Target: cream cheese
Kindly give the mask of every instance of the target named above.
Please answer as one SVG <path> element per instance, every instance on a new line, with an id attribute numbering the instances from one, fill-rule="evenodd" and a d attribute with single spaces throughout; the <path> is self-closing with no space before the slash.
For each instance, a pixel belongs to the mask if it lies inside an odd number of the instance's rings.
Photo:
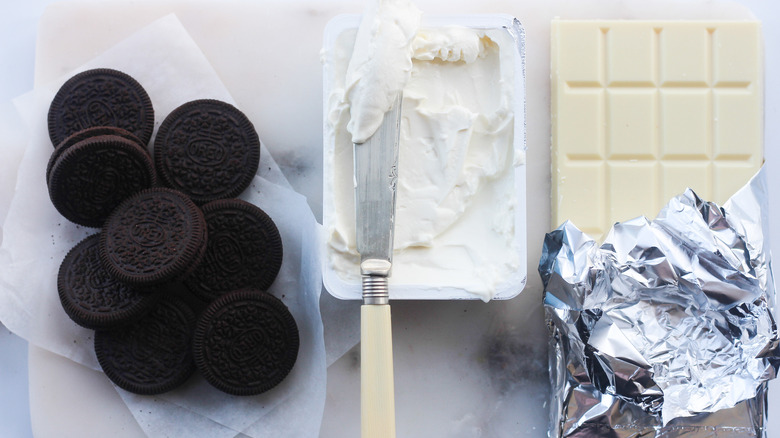
<path id="1" fill-rule="evenodd" d="M 396 221 L 391 297 L 393 285 L 421 285 L 427 288 L 460 288 L 486 301 L 494 296 L 499 285 L 520 268 L 521 262 L 515 236 L 516 195 L 514 173 L 514 85 L 513 40 L 504 29 L 474 29 L 462 27 L 438 27 L 419 29 L 410 45 L 411 71 L 403 91 Z M 374 111 L 376 106 L 357 105 L 350 100 L 350 91 L 366 77 L 355 77 L 354 56 L 362 56 L 359 32 L 349 29 L 338 36 L 328 56 L 332 62 L 328 98 L 326 135 L 332 136 L 334 149 L 326 152 L 326 168 L 331 169 L 332 178 L 326 177 L 326 203 L 332 203 L 326 226 L 330 267 L 346 282 L 359 282 L 358 255 L 355 244 L 355 220 L 352 154 L 354 131 L 350 132 L 350 122 L 364 118 L 364 111 Z"/>
<path id="2" fill-rule="evenodd" d="M 421 12 L 409 0 L 379 0 L 368 2 L 367 9 L 363 15 L 346 74 L 346 83 L 345 98 L 350 104 L 352 116 L 346 127 L 352 135 L 352 143 L 364 143 L 379 127 L 385 114 L 391 107 L 397 96 L 403 89 L 409 78 L 412 68 L 412 44 L 420 24 Z"/>

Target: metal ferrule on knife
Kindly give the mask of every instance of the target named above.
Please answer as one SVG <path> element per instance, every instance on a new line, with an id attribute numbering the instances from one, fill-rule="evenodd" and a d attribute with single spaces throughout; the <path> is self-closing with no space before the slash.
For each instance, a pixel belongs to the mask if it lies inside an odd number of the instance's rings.
<path id="1" fill-rule="evenodd" d="M 362 287 L 363 303 L 369 305 L 380 305 L 389 303 L 388 280 L 392 266 L 390 261 L 379 259 L 368 259 L 361 262 Z"/>

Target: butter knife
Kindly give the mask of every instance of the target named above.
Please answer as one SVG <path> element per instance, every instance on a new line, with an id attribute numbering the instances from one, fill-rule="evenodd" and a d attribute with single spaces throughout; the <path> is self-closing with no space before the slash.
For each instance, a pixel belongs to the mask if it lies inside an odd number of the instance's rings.
<path id="1" fill-rule="evenodd" d="M 361 309 L 361 438 L 395 438 L 394 385 L 391 322 L 388 288 L 388 278 L 391 274 L 396 196 L 399 133 L 400 129 L 401 97 L 400 92 L 391 109 L 386 113 L 379 129 L 363 144 L 354 144 L 354 160 L 357 249 L 360 254 L 363 304 Z"/>

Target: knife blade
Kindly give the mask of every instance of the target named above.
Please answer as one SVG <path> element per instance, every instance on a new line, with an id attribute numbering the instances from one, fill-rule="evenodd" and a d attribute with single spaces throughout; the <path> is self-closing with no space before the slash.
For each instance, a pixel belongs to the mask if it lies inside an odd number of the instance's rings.
<path id="1" fill-rule="evenodd" d="M 363 144 L 354 144 L 354 165 L 356 206 L 357 250 L 361 257 L 361 264 L 368 260 L 383 260 L 391 264 L 392 260 L 397 178 L 398 147 L 400 127 L 401 97 L 399 96 L 390 110 L 385 115 L 382 123 L 377 131 Z"/>
<path id="2" fill-rule="evenodd" d="M 363 144 L 354 144 L 354 160 L 357 249 L 360 254 L 363 297 L 361 309 L 361 434 L 363 438 L 395 438 L 395 420 L 391 322 L 387 279 L 391 275 L 397 182 L 398 148 L 400 128 L 402 97 L 399 93 L 391 109 L 386 113 L 378 130 Z"/>

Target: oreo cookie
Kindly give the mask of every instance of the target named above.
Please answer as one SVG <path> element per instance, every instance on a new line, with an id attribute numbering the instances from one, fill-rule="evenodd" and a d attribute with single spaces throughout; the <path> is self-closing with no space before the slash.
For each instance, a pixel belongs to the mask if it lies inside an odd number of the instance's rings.
<path id="1" fill-rule="evenodd" d="M 84 129 L 69 136 L 59 144 L 55 146 L 55 149 L 51 156 L 46 168 L 46 180 L 48 184 L 52 166 L 63 152 L 74 145 L 84 140 L 94 137 L 106 135 L 112 135 L 121 137 L 132 141 L 137 144 L 146 151 L 145 145 L 133 134 L 123 129 L 114 127 L 102 126 Z"/>
<path id="2" fill-rule="evenodd" d="M 155 138 L 154 147 L 154 159 L 156 168 L 163 185 L 182 191 L 197 203 L 202 204 L 213 200 L 235 197 L 248 187 L 258 169 L 260 154 L 260 142 L 253 125 L 243 113 L 230 104 L 215 100 L 204 99 L 185 103 L 169 114 L 162 123 Z"/>
<path id="3" fill-rule="evenodd" d="M 283 249 L 281 237 L 272 219 L 263 211 L 253 204 L 237 199 L 227 199 L 210 202 L 202 207 L 208 230 L 208 243 L 204 260 L 185 282 L 186 286 L 200 299 L 209 302 L 228 292 L 245 288 L 267 290 L 275 279 L 282 265 Z"/>
<path id="4" fill-rule="evenodd" d="M 67 80 L 54 97 L 48 112 L 48 125 L 49 137 L 54 145 L 60 144 L 67 137 L 86 128 L 97 126 L 113 126 L 124 129 L 134 134 L 145 144 L 150 141 L 154 126 L 154 111 L 150 98 L 142 86 L 128 74 L 112 69 L 101 68 L 82 72 Z"/>
<path id="5" fill-rule="evenodd" d="M 205 252 L 207 241 L 207 229 L 202 212 L 190 199 L 180 192 L 171 189 L 157 187 L 140 192 L 127 199 L 114 210 L 106 222 L 101 235 L 101 258 L 108 271 L 119 280 L 137 286 L 153 286 L 184 279 L 201 261 Z"/>
<path id="6" fill-rule="evenodd" d="M 86 328 L 95 329 L 113 328 L 133 322 L 146 313 L 159 301 L 160 294 L 138 289 L 119 282 L 104 269 L 99 254 L 99 234 L 94 234 L 84 239 L 69 251 L 60 266 L 57 283 L 58 294 L 65 313 L 76 323 Z"/>
<path id="7" fill-rule="evenodd" d="M 289 373 L 297 360 L 299 341 L 297 324 L 287 308 L 281 301 L 271 295 L 255 290 L 246 289 L 225 294 L 211 303 L 199 318 L 193 337 L 193 354 L 196 366 L 206 381 L 218 389 L 229 394 L 242 396 L 260 394 L 278 385 Z"/>
<path id="8" fill-rule="evenodd" d="M 132 325 L 112 330 L 98 330 L 95 334 L 95 350 L 99 364 L 108 378 L 119 387 L 136 394 L 149 395 L 164 393 L 181 385 L 194 373 L 195 369 L 191 348 L 191 342 L 196 316 L 185 302 L 169 295 L 156 306 L 145 316 Z"/>
<path id="9" fill-rule="evenodd" d="M 147 152 L 134 142 L 114 135 L 92 137 L 81 141 L 63 151 L 51 166 L 47 183 L 50 198 L 54 206 L 64 217 L 73 222 L 88 227 L 100 227 L 114 208 L 130 195 L 154 185 L 156 180 L 153 164 Z"/>

